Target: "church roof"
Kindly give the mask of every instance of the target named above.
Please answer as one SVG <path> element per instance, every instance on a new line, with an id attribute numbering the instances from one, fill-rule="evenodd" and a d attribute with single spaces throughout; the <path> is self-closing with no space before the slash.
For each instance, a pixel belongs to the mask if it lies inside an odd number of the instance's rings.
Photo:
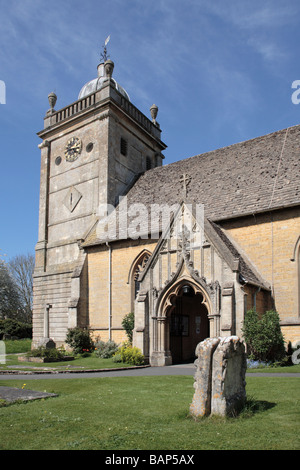
<path id="1" fill-rule="evenodd" d="M 300 125 L 277 132 L 189 158 L 147 171 L 138 180 L 127 194 L 128 205 L 138 202 L 146 205 L 155 204 L 172 204 L 183 200 L 181 176 L 185 174 L 191 178 L 187 186 L 186 200 L 204 205 L 205 216 L 214 221 L 242 216 L 289 206 L 300 204 Z"/>
<path id="2" fill-rule="evenodd" d="M 294 206 L 300 204 L 300 124 L 277 132 L 189 158 L 167 165 L 149 170 L 140 176 L 127 194 L 126 203 L 128 207 L 136 203 L 142 204 L 149 208 L 154 204 L 163 205 L 179 204 L 184 200 L 188 203 L 204 204 L 204 216 L 209 222 L 212 229 L 211 235 L 216 234 L 215 242 L 226 248 L 239 263 L 238 271 L 249 283 L 269 288 L 265 282 L 236 244 L 218 224 L 221 220 L 244 216 L 251 214 Z M 83 242 L 83 247 L 104 243 L 111 240 L 100 240 L 96 223 Z M 183 192 L 183 175 L 186 179 L 186 193 Z M 115 210 L 121 213 L 124 199 Z M 118 232 L 116 237 L 110 241 L 124 238 Z M 140 233 L 145 234 L 142 227 Z"/>

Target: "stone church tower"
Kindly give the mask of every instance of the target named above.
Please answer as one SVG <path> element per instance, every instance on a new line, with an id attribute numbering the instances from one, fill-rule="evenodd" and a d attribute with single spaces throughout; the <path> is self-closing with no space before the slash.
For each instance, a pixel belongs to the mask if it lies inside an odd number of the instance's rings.
<path id="1" fill-rule="evenodd" d="M 151 121 L 132 104 L 126 91 L 112 78 L 114 63 L 108 59 L 98 65 L 98 76 L 82 87 L 77 101 L 55 112 L 56 96 L 53 92 L 49 96 L 50 107 L 44 119 L 44 129 L 37 134 L 43 140 L 39 147 L 41 151 L 41 167 L 38 241 L 36 247 L 36 263 L 34 277 L 33 336 L 33 345 L 44 344 L 50 338 L 55 338 L 56 345 L 63 344 L 68 328 L 78 325 L 78 305 L 86 301 L 87 289 L 85 294 L 79 295 L 84 267 L 85 254 L 79 244 L 96 223 L 99 205 L 117 206 L 120 197 L 126 194 L 141 173 L 150 168 L 161 166 L 163 157 L 162 152 L 166 147 L 160 139 L 161 131 L 156 121 L 157 108 L 154 104 L 151 108 Z"/>

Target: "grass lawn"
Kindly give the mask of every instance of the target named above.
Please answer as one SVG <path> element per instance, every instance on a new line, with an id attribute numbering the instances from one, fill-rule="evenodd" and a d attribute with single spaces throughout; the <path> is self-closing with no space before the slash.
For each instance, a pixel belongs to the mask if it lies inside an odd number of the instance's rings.
<path id="1" fill-rule="evenodd" d="M 30 351 L 31 349 L 32 340 L 30 339 L 23 339 L 19 340 L 4 340 L 6 352 L 6 354 L 20 353 L 24 353 Z"/>
<path id="2" fill-rule="evenodd" d="M 77 369 L 87 370 L 90 369 L 94 370 L 101 369 L 111 368 L 130 367 L 130 365 L 125 363 L 116 363 L 111 359 L 106 359 L 98 358 L 93 354 L 89 357 L 84 357 L 78 356 L 73 360 L 60 361 L 58 362 L 44 363 L 22 362 L 18 361 L 18 355 L 12 355 L 6 357 L 6 364 L 0 365 L 0 370 L 14 369 L 27 370 L 25 369 L 40 368 L 45 369 L 49 368 L 52 369 L 54 368 L 62 370 Z"/>
<path id="3" fill-rule="evenodd" d="M 112 359 L 102 359 L 97 357 L 94 352 L 90 357 L 84 357 L 78 356 L 72 361 L 65 361 L 49 363 L 42 363 L 22 362 L 18 361 L 18 353 L 24 354 L 31 350 L 31 339 L 25 339 L 23 340 L 5 340 L 6 354 L 6 364 L 0 364 L 0 371 L 13 368 L 11 366 L 21 366 L 20 369 L 24 369 L 27 365 L 28 370 L 36 367 L 41 368 L 51 368 L 66 369 L 70 368 L 87 369 L 98 369 L 126 367 L 131 366 L 128 364 L 112 362 Z M 253 369 L 248 369 L 247 373 L 257 372 L 270 373 L 300 373 L 300 364 L 287 367 L 264 367 Z"/>
<path id="4" fill-rule="evenodd" d="M 31 339 L 25 339 L 23 340 L 5 340 L 6 354 L 5 364 L 0 364 L 0 371 L 14 368 L 11 366 L 16 366 L 15 369 L 19 368 L 23 370 L 25 369 L 40 368 L 75 369 L 101 369 L 112 368 L 129 367 L 129 364 L 112 362 L 112 359 L 102 359 L 97 357 L 95 353 L 92 354 L 88 357 L 76 356 L 74 360 L 69 360 L 57 362 L 47 363 L 19 362 L 18 357 L 20 355 L 24 355 L 31 350 Z"/>
<path id="5" fill-rule="evenodd" d="M 300 364 L 293 364 L 295 365 L 285 366 L 271 366 L 253 369 L 247 369 L 247 373 L 260 373 L 258 372 L 265 373 L 271 373 L 269 374 L 276 373 L 300 373 Z"/>
<path id="6" fill-rule="evenodd" d="M 211 417 L 202 419 L 197 422 L 189 416 L 189 406 L 193 397 L 193 377 L 186 376 L 94 378 L 76 379 L 26 380 L 26 389 L 37 390 L 58 393 L 58 397 L 24 403 L 11 404 L 0 408 L 0 450 L 37 450 L 41 449 L 76 450 L 197 450 L 205 449 L 226 450 L 249 449 L 273 450 L 278 449 L 294 450 L 300 448 L 300 398 L 299 394 L 300 378 L 254 377 L 247 377 L 247 393 L 249 404 L 245 412 L 236 418 L 221 418 Z M 0 385 L 23 387 L 25 382 L 17 380 L 1 380 Z"/>

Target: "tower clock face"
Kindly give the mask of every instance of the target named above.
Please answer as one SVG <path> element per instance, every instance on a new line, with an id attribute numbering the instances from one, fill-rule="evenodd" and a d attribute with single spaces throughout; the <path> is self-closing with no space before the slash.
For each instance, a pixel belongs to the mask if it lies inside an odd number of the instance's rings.
<path id="1" fill-rule="evenodd" d="M 76 137 L 72 137 L 67 143 L 65 150 L 65 157 L 67 161 L 72 162 L 76 160 L 81 152 L 82 146 L 81 140 L 80 139 Z"/>

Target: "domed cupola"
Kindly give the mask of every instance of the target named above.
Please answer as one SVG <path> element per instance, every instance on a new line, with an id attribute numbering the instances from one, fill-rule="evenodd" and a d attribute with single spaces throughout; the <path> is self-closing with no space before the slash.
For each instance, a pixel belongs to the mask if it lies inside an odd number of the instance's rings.
<path id="1" fill-rule="evenodd" d="M 79 100 L 90 94 L 99 90 L 103 87 L 109 77 L 114 83 L 116 90 L 121 94 L 128 100 L 130 101 L 129 96 L 125 89 L 118 84 L 116 80 L 112 78 L 112 74 L 114 67 L 114 62 L 108 59 L 104 62 L 100 63 L 97 68 L 98 72 L 98 77 L 86 83 L 82 88 L 78 96 L 78 100 Z"/>

